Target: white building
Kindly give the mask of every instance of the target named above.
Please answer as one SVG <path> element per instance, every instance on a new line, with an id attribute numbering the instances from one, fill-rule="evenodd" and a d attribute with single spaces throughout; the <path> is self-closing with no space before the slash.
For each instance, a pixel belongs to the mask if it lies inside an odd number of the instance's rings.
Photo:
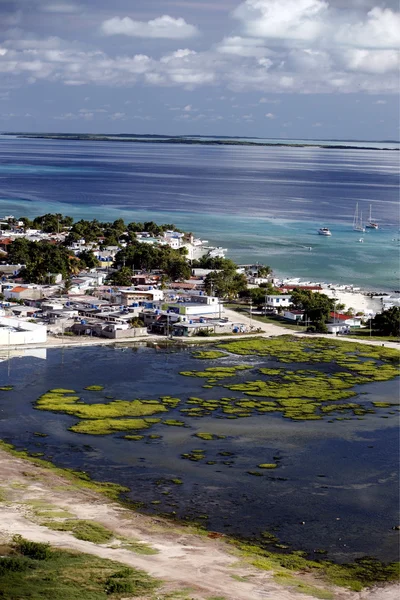
<path id="1" fill-rule="evenodd" d="M 43 343 L 47 341 L 47 330 L 46 325 L 42 325 L 15 318 L 7 317 L 0 317 L 0 346 L 15 345 L 20 345 L 38 343 Z"/>
<path id="2" fill-rule="evenodd" d="M 266 298 L 266 304 L 267 308 L 274 309 L 278 309 L 282 308 L 287 307 L 291 304 L 291 295 L 287 294 L 283 294 L 285 295 L 267 295 Z"/>

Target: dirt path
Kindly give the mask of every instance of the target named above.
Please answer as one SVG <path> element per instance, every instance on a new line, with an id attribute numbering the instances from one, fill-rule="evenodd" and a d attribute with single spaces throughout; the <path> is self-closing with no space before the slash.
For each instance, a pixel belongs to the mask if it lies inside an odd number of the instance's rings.
<path id="1" fill-rule="evenodd" d="M 239 560 L 224 541 L 197 534 L 188 527 L 140 514 L 114 503 L 92 491 L 81 488 L 51 471 L 0 450 L 0 490 L 5 499 L 0 505 L 0 542 L 9 541 L 14 534 L 20 534 L 31 540 L 48 542 L 55 547 L 75 550 L 118 561 L 127 565 L 141 569 L 165 582 L 162 591 L 180 590 L 189 588 L 188 595 L 192 600 L 207 600 L 218 595 L 227 600 L 291 600 L 295 598 L 311 600 L 312 596 L 294 593 L 290 588 L 286 589 L 274 581 L 272 573 L 258 570 Z M 74 518 L 95 520 L 113 531 L 116 536 L 123 536 L 151 546 L 158 553 L 150 555 L 139 554 L 120 546 L 121 542 L 115 540 L 108 544 L 96 544 L 76 539 L 71 533 L 52 530 L 40 524 L 44 520 L 39 515 L 41 507 L 49 511 L 49 505 L 54 510 L 67 510 Z M 327 586 L 303 576 L 305 583 L 313 584 L 331 590 L 335 600 L 397 600 L 400 589 L 395 586 L 356 594 L 342 589 Z"/>

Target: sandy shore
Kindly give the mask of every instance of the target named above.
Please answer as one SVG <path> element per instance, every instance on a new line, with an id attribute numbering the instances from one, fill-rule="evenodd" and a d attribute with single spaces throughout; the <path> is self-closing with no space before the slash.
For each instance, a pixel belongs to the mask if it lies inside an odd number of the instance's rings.
<path id="1" fill-rule="evenodd" d="M 50 470 L 9 454 L 0 449 L 0 490 L 5 499 L 0 505 L 0 542 L 8 542 L 13 535 L 18 534 L 35 541 L 48 542 L 55 547 L 75 550 L 118 561 L 130 566 L 142 569 L 151 575 L 165 581 L 160 594 L 190 588 L 188 594 L 192 600 L 206 600 L 213 596 L 220 596 L 227 600 L 295 600 L 300 595 L 274 581 L 273 573 L 258 570 L 242 561 L 232 553 L 232 548 L 222 539 L 215 539 L 194 533 L 190 527 L 169 522 L 157 517 L 146 516 L 121 506 L 90 490 L 84 489 Z M 43 525 L 39 510 L 41 506 L 51 509 L 68 511 L 73 518 L 94 520 L 119 535 L 151 546 L 158 553 L 150 555 L 143 555 L 124 548 L 114 540 L 107 544 L 96 544 L 77 539 L 67 532 L 51 530 Z M 400 589 L 397 584 L 368 590 L 358 593 L 328 585 L 305 574 L 298 574 L 305 583 L 331 591 L 334 600 L 398 600 Z M 302 600 L 312 600 L 312 596 L 301 594 Z"/>

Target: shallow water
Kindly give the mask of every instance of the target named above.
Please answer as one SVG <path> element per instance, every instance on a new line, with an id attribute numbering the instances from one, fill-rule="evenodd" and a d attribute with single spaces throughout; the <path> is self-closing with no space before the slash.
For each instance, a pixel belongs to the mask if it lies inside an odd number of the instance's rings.
<path id="1" fill-rule="evenodd" d="M 42 452 L 57 465 L 86 471 L 95 479 L 117 482 L 130 487 L 129 499 L 143 503 L 142 509 L 148 512 L 176 513 L 181 518 L 197 519 L 211 529 L 256 539 L 263 530 L 272 531 L 293 549 L 326 549 L 329 557 L 339 561 L 347 561 L 366 554 L 385 560 L 396 560 L 398 550 L 398 533 L 391 529 L 397 523 L 398 501 L 398 413 L 388 416 L 389 409 L 380 409 L 360 420 L 348 414 L 349 420 L 294 422 L 272 413 L 237 419 L 214 416 L 191 418 L 178 411 L 189 397 L 214 398 L 226 395 L 219 388 L 203 389 L 204 379 L 180 376 L 179 371 L 214 366 L 216 362 L 194 359 L 190 349 L 167 350 L 146 347 L 130 348 L 93 347 L 49 350 L 45 360 L 32 357 L 13 358 L 0 364 L 0 385 L 12 384 L 16 387 L 10 392 L 0 392 L 0 437 L 32 452 Z M 99 436 L 77 434 L 67 429 L 79 420 L 71 416 L 35 410 L 31 404 L 43 393 L 54 386 L 78 390 L 86 402 L 104 401 L 105 394 L 122 399 L 155 399 L 165 394 L 182 398 L 182 404 L 168 413 L 168 417 L 184 420 L 187 427 L 169 427 L 160 423 L 143 433 L 162 435 L 160 440 L 131 441 L 122 438 L 125 433 Z M 398 396 L 398 381 L 360 385 L 363 393 L 354 401 L 368 404 L 375 400 L 395 401 Z M 249 475 L 247 470 L 257 470 L 258 463 L 271 462 L 279 455 L 279 468 L 266 472 L 262 478 Z M 276 364 L 257 357 L 227 357 L 222 364 L 249 362 L 255 367 Z M 184 461 L 180 454 L 203 448 L 207 457 L 201 462 Z M 192 436 L 199 431 L 225 435 L 226 439 L 204 441 Z M 83 387 L 102 383 L 106 388 L 101 392 L 84 392 Z M 239 381 L 249 377 L 249 371 L 229 381 Z M 171 484 L 172 478 L 181 478 L 183 485 Z M 35 437 L 34 432 L 47 433 L 47 438 Z M 217 461 L 215 465 L 204 464 L 206 460 Z M 231 452 L 233 456 L 223 456 L 220 452 Z"/>
<path id="2" fill-rule="evenodd" d="M 398 203 L 399 171 L 398 152 L 381 150 L 330 149 L 281 147 L 199 146 L 106 142 L 11 139 L 0 136 L 0 211 L 5 214 L 34 216 L 50 212 L 60 212 L 78 218 L 97 218 L 101 220 L 115 220 L 171 222 L 229 250 L 229 256 L 240 263 L 260 262 L 269 264 L 281 275 L 299 276 L 308 280 L 321 280 L 360 285 L 374 289 L 398 289 L 399 273 L 398 254 L 400 237 Z M 351 230 L 356 201 L 366 220 L 371 206 L 373 218 L 379 221 L 378 231 L 366 230 L 363 244 L 359 243 L 360 234 Z M 331 238 L 319 237 L 316 230 L 327 225 L 333 233 Z"/>

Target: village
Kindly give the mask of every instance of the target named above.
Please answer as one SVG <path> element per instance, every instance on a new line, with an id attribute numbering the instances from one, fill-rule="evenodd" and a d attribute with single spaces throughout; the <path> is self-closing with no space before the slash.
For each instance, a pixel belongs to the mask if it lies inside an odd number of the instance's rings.
<path id="1" fill-rule="evenodd" d="M 356 329 L 371 328 L 376 315 L 399 310 L 400 297 L 383 294 L 369 297 L 353 289 L 339 289 L 327 284 L 302 283 L 297 280 L 278 281 L 270 268 L 263 265 L 237 265 L 225 257 L 226 249 L 213 247 L 189 233 L 179 231 L 173 225 L 159 226 L 152 222 L 126 225 L 120 221 L 109 224 L 81 221 L 74 224 L 71 218 L 58 215 L 45 215 L 32 221 L 8 216 L 1 219 L 0 246 L 1 299 L 0 306 L 0 347 L 44 344 L 50 340 L 105 339 L 119 341 L 128 341 L 151 336 L 163 336 L 169 338 L 205 337 L 256 333 L 262 331 L 258 318 L 269 316 L 284 333 L 295 325 L 302 331 L 347 335 Z"/>

